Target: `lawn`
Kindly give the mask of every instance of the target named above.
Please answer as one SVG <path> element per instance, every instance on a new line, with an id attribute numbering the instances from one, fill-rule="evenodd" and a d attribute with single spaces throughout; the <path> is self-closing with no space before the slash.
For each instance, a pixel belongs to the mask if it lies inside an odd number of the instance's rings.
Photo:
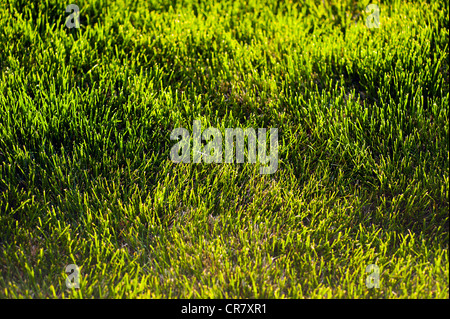
<path id="1" fill-rule="evenodd" d="M 132 1 L 78 0 L 80 27 L 67 27 L 77 18 L 65 9 L 70 4 L 55 0 L 7 0 L 0 2 L 0 298 L 449 298 L 449 1 L 379 1 L 374 11 L 365 11 L 369 2 L 320 0 L 292 1 L 259 0 L 219 1 Z M 171 150 L 177 143 L 170 134 L 177 127 L 192 133 L 196 122 L 203 128 L 216 128 L 225 137 L 225 129 L 278 129 L 277 171 L 261 175 L 262 161 L 250 162 L 248 149 L 243 162 L 188 162 L 171 161 Z"/>

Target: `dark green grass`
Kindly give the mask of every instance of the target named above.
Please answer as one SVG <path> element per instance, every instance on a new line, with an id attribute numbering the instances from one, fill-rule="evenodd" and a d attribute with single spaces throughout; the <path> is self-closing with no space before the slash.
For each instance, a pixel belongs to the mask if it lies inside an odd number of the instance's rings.
<path id="1" fill-rule="evenodd" d="M 77 1 L 81 11 L 81 29 L 66 29 L 66 5 L 58 1 L 7 1 L 0 4 L 0 292 L 1 298 L 223 298 L 449 298 L 448 240 L 449 194 L 449 54 L 448 3 L 444 1 L 381 1 L 380 29 L 369 29 L 365 24 L 367 3 L 354 1 L 312 1 L 279 3 L 275 1 L 96 1 Z M 259 175 L 259 164 L 177 164 L 170 162 L 170 132 L 177 127 L 191 128 L 197 118 L 204 127 L 279 128 L 279 170 L 273 175 Z M 67 289 L 65 268 L 69 263 L 80 266 L 81 289 Z M 380 288 L 367 289 L 365 268 L 372 263 L 380 267 Z"/>

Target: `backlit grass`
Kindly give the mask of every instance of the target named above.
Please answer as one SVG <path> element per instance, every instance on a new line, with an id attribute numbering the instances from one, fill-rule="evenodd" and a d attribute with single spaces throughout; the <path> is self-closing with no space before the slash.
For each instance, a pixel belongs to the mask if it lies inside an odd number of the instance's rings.
<path id="1" fill-rule="evenodd" d="M 382 1 L 379 28 L 366 27 L 366 2 L 358 1 L 200 1 L 78 1 L 82 27 L 70 29 L 65 26 L 67 3 L 55 0 L 35 1 L 8 0 L 0 3 L 0 298 L 449 298 L 449 118 L 449 13 L 447 1 Z M 276 174 L 260 175 L 259 164 L 177 164 L 170 161 L 171 131 L 178 126 L 192 130 L 193 120 L 200 120 L 203 128 L 279 128 L 279 165 Z M 80 266 L 80 289 L 67 289 L 65 267 L 71 263 Z M 376 264 L 381 270 L 379 288 L 366 288 L 366 266 Z"/>

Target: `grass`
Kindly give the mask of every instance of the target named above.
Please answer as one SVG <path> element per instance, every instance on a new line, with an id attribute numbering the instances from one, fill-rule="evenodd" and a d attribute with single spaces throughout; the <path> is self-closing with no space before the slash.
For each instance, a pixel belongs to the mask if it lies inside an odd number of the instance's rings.
<path id="1" fill-rule="evenodd" d="M 209 1 L 79 1 L 81 28 L 66 28 L 66 4 L 55 0 L 35 1 L 9 0 L 0 3 L 0 298 L 449 298 L 449 54 L 448 1 L 380 1 L 380 28 L 367 28 L 366 2 L 357 1 Z M 198 119 L 205 127 L 229 128 L 279 128 L 279 171 L 270 175 L 259 175 L 259 164 L 177 164 L 170 161 L 171 130 L 182 126 L 192 132 L 192 122 Z M 75 263 L 80 269 L 80 289 L 67 289 L 65 267 Z M 366 267 L 373 263 L 380 268 L 379 288 L 366 288 Z"/>

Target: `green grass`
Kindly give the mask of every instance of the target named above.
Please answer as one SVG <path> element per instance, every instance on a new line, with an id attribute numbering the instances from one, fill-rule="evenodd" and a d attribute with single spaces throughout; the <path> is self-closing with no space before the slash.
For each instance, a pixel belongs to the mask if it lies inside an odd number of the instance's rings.
<path id="1" fill-rule="evenodd" d="M 365 25 L 367 2 L 306 0 L 301 2 L 255 1 L 80 1 L 81 29 L 66 28 L 66 4 L 55 0 L 35 1 L 8 0 L 0 3 L 0 298 L 449 298 L 449 54 L 448 1 L 382 1 L 379 29 L 370 29 Z M 170 162 L 170 132 L 177 127 L 191 128 L 197 118 L 207 128 L 279 128 L 279 165 L 276 174 L 260 175 L 259 164 L 177 164 Z M 80 289 L 67 289 L 65 267 L 71 263 L 80 266 Z M 380 268 L 380 288 L 367 289 L 365 268 L 372 263 Z"/>

